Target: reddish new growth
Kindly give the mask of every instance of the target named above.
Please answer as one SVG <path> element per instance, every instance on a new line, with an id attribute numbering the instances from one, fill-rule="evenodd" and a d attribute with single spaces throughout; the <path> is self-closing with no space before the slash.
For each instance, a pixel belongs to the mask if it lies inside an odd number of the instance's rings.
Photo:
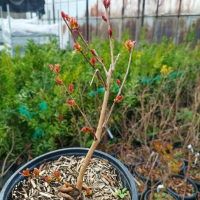
<path id="1" fill-rule="evenodd" d="M 73 29 L 78 28 L 78 22 L 72 17 L 70 17 L 68 21 L 69 21 L 70 25 L 69 26 L 70 29 Z"/>
<path id="2" fill-rule="evenodd" d="M 56 81 L 58 84 L 62 84 L 62 78 L 61 80 L 58 76 L 56 79 Z"/>
<path id="3" fill-rule="evenodd" d="M 75 106 L 76 104 L 74 100 L 71 100 L 66 102 L 71 106 Z"/>
<path id="4" fill-rule="evenodd" d="M 88 196 L 92 194 L 92 190 L 89 188 L 87 188 L 85 192 L 85 195 Z"/>
<path id="5" fill-rule="evenodd" d="M 55 179 L 59 181 L 61 177 L 60 178 L 60 173 L 58 171 L 54 171 L 54 177 L 57 178 Z"/>
<path id="6" fill-rule="evenodd" d="M 23 175 L 26 176 L 30 176 L 29 169 L 28 168 L 25 170 L 23 170 Z"/>
<path id="7" fill-rule="evenodd" d="M 76 30 L 74 30 L 74 34 L 75 32 L 78 36 L 79 34 L 80 33 Z"/>
<path id="8" fill-rule="evenodd" d="M 117 79 L 116 82 L 119 87 L 120 87 L 120 81 L 121 80 Z"/>
<path id="9" fill-rule="evenodd" d="M 46 177 L 45 180 L 47 182 L 51 182 L 52 180 L 52 178 L 48 177 Z"/>
<path id="10" fill-rule="evenodd" d="M 33 173 L 34 173 L 35 176 L 39 176 L 40 171 L 39 170 L 35 168 Z"/>
<path id="11" fill-rule="evenodd" d="M 94 67 L 96 60 L 96 59 L 94 56 L 92 59 L 91 57 L 91 63 Z"/>
<path id="12" fill-rule="evenodd" d="M 94 56 L 95 55 L 95 51 L 93 50 L 91 50 L 91 52 Z"/>
<path id="13" fill-rule="evenodd" d="M 114 101 L 116 102 L 114 103 L 120 103 L 122 98 L 123 98 L 123 96 L 119 96 L 119 94 Z"/>
<path id="14" fill-rule="evenodd" d="M 109 32 L 109 36 L 112 37 L 112 29 L 110 29 Z"/>
<path id="15" fill-rule="evenodd" d="M 78 52 L 82 51 L 82 47 L 77 43 L 76 43 L 72 46 L 74 46 L 76 52 Z"/>
<path id="16" fill-rule="evenodd" d="M 69 16 L 62 11 L 61 14 L 62 18 L 68 21 L 69 21 Z"/>
<path id="17" fill-rule="evenodd" d="M 59 64 L 55 64 L 55 68 L 54 70 L 58 75 L 60 71 L 60 65 Z"/>
<path id="18" fill-rule="evenodd" d="M 127 40 L 125 44 L 126 47 L 129 52 L 131 52 L 131 51 L 136 44 L 136 41 L 131 42 L 131 40 Z"/>
<path id="19" fill-rule="evenodd" d="M 68 91 L 71 93 L 73 92 L 73 88 L 74 86 L 75 85 L 71 84 L 70 83 Z"/>
<path id="20" fill-rule="evenodd" d="M 68 184 L 65 184 L 65 186 L 67 189 L 70 185 L 70 183 L 66 183 Z"/>
<path id="21" fill-rule="evenodd" d="M 110 6 L 110 0 L 103 0 L 103 3 L 106 9 L 107 8 Z"/>
<path id="22" fill-rule="evenodd" d="M 102 18 L 106 23 L 107 21 L 107 20 L 105 16 L 103 15 L 102 14 Z"/>
<path id="23" fill-rule="evenodd" d="M 87 133 L 88 133 L 92 130 L 88 127 L 84 127 L 86 128 L 82 128 L 82 132 Z"/>

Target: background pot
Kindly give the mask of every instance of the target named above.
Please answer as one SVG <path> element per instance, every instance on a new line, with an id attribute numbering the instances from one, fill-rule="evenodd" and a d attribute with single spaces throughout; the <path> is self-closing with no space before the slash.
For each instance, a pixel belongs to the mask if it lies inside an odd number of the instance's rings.
<path id="1" fill-rule="evenodd" d="M 25 178 L 24 176 L 19 174 L 19 172 L 21 172 L 27 168 L 32 172 L 34 168 L 38 168 L 40 165 L 44 163 L 44 158 L 48 163 L 48 161 L 52 161 L 57 159 L 61 156 L 86 156 L 87 153 L 89 149 L 85 148 L 68 148 L 66 149 L 62 149 L 50 152 L 42 155 L 34 159 L 27 163 L 15 172 L 6 183 L 3 188 L 0 194 L 0 200 L 8 200 L 10 193 L 14 187 L 18 183 Z M 117 169 L 117 173 L 121 175 L 121 178 L 123 185 L 124 188 L 127 188 L 130 193 L 132 200 L 138 200 L 137 188 L 136 187 L 133 177 L 125 166 L 116 159 L 109 155 L 105 153 L 96 150 L 93 155 L 92 157 L 94 157 L 108 160 L 111 165 Z"/>
<path id="2" fill-rule="evenodd" d="M 137 166 L 136 164 L 135 171 L 136 176 L 143 180 L 145 183 L 147 180 L 147 178 L 143 176 L 142 176 L 138 173 L 137 168 L 141 163 L 140 162 Z M 156 183 L 161 179 L 153 179 L 153 182 Z M 147 184 L 150 186 L 151 184 L 151 179 L 149 179 Z M 162 169 L 161 167 L 157 166 L 158 167 Z M 155 164 L 155 166 L 156 166 L 156 165 Z"/>
<path id="3" fill-rule="evenodd" d="M 189 177 L 187 178 L 190 179 L 195 183 L 198 188 L 200 188 L 200 183 L 197 182 Z M 186 175 L 187 167 L 187 165 L 184 169 L 184 175 Z"/>
<path id="4" fill-rule="evenodd" d="M 148 190 L 145 195 L 144 198 L 144 200 L 147 200 L 148 196 L 151 192 L 151 190 Z M 174 197 L 175 200 L 178 200 L 178 198 L 168 191 L 166 192 L 171 195 L 173 197 Z M 140 199 L 139 198 L 139 200 L 140 200 Z"/>
<path id="5" fill-rule="evenodd" d="M 193 185 L 195 190 L 195 194 L 194 195 L 189 197 L 190 196 L 186 196 L 185 195 L 184 200 L 196 200 L 196 197 L 198 193 L 198 190 L 196 185 L 191 179 L 187 179 L 187 183 L 188 182 Z M 182 196 L 177 194 L 178 193 L 173 192 L 171 189 L 167 188 L 167 192 L 168 191 L 179 199 L 182 199 Z M 181 175 L 172 175 L 172 177 L 180 178 L 184 179 L 185 177 Z"/>

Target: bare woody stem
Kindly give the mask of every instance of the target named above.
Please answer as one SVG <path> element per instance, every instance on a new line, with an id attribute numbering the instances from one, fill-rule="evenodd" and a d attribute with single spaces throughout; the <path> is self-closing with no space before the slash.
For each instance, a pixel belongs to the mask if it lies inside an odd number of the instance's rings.
<path id="1" fill-rule="evenodd" d="M 119 89 L 119 91 L 117 95 L 118 97 L 120 95 L 126 79 L 128 75 L 129 70 L 131 61 L 133 50 L 134 49 L 132 49 L 130 54 L 128 66 L 126 73 L 121 86 Z M 103 126 L 104 127 L 107 125 L 108 121 L 113 110 L 115 105 L 115 100 L 110 110 L 104 123 Z M 117 59 L 116 60 L 117 62 Z"/>
<path id="2" fill-rule="evenodd" d="M 106 89 L 106 85 L 103 77 L 101 73 L 99 72 L 95 74 L 97 75 L 97 77 L 102 83 Z M 63 18 L 63 19 L 65 22 L 67 26 L 70 31 L 74 41 L 75 44 L 76 42 L 76 40 L 72 32 L 72 31 L 69 26 L 66 20 L 66 19 Z M 87 58 L 83 52 L 81 51 L 82 54 L 86 60 L 92 67 L 95 71 L 95 68 Z M 80 38 L 84 41 L 82 42 L 86 43 L 88 45 L 86 41 L 85 41 L 83 37 Z M 101 75 L 101 79 L 100 77 Z"/>
<path id="3" fill-rule="evenodd" d="M 79 111 L 82 115 L 84 117 L 85 121 L 88 125 L 91 130 L 92 130 L 92 127 L 87 118 L 86 115 L 85 115 L 77 104 L 71 93 L 69 91 L 63 82 L 62 83 L 62 84 L 65 89 L 68 93 L 73 101 L 75 102 L 76 106 L 77 107 Z M 95 133 L 92 132 L 92 133 L 94 136 L 94 140 L 97 140 L 97 138 L 95 134 Z M 57 73 L 54 71 L 55 74 L 59 77 Z"/>
<path id="4" fill-rule="evenodd" d="M 107 88 L 105 90 L 104 98 L 102 108 L 99 122 L 96 133 L 97 139 L 96 141 L 93 141 L 93 143 L 88 152 L 82 164 L 79 175 L 77 179 L 77 184 L 76 186 L 79 191 L 81 191 L 83 182 L 83 178 L 87 167 L 93 154 L 99 143 L 101 138 L 102 130 L 102 126 L 104 121 L 106 109 L 107 108 L 107 104 L 109 96 L 109 93 L 111 78 L 112 75 L 111 68 L 108 73 L 107 80 Z"/>

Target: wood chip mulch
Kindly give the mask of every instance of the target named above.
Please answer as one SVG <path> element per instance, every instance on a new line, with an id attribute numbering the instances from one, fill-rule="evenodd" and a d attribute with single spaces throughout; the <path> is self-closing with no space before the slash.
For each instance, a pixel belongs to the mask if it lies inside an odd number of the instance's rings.
<path id="1" fill-rule="evenodd" d="M 89 187 L 92 191 L 92 196 L 85 196 L 84 194 L 83 200 L 113 200 L 120 199 L 120 197 L 116 196 L 115 193 L 118 189 L 122 190 L 124 188 L 121 179 L 120 175 L 116 174 L 116 169 L 111 165 L 109 164 L 108 160 L 103 160 L 96 158 L 92 158 L 89 164 L 85 173 L 84 180 L 84 186 L 85 188 Z M 48 183 L 44 180 L 40 178 L 35 178 L 27 177 L 17 184 L 13 189 L 10 195 L 9 200 L 45 200 L 50 199 L 55 200 L 57 199 L 64 200 L 67 199 L 60 196 L 59 188 L 65 186 L 64 184 L 57 182 L 52 182 Z M 76 184 L 79 171 L 80 171 L 81 165 L 85 157 L 69 157 L 61 156 L 58 160 L 54 161 L 46 162 L 45 169 L 40 172 L 40 176 L 50 177 L 54 178 L 54 171 L 59 171 L 61 176 L 61 180 L 60 181 L 69 183 L 74 185 Z M 126 192 L 128 195 L 123 200 L 131 200 L 130 193 Z"/>

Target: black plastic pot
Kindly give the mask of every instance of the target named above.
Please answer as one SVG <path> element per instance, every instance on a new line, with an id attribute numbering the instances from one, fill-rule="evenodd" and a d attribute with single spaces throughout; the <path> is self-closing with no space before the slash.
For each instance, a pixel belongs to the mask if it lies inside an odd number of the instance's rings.
<path id="1" fill-rule="evenodd" d="M 195 183 L 198 188 L 200 188 L 200 183 L 199 183 L 188 177 L 188 179 L 190 179 Z M 184 169 L 184 175 L 186 175 L 187 165 Z"/>
<path id="2" fill-rule="evenodd" d="M 32 160 L 23 166 L 14 173 L 6 183 L 3 188 L 0 194 L 0 200 L 8 200 L 10 194 L 15 185 L 25 178 L 23 175 L 19 174 L 19 172 L 21 172 L 27 168 L 32 172 L 34 168 L 38 168 L 44 162 L 45 158 L 47 162 L 52 161 L 57 159 L 61 156 L 86 156 L 87 153 L 89 149 L 85 148 L 68 148 L 66 149 L 62 149 L 50 152 L 42 155 Z M 123 187 L 127 189 L 130 193 L 132 200 L 138 200 L 137 188 L 136 187 L 133 177 L 125 166 L 116 159 L 109 155 L 103 152 L 98 151 L 96 150 L 93 155 L 92 157 L 94 157 L 108 160 L 111 165 L 117 169 L 117 173 L 121 174 L 121 178 L 123 185 Z"/>
<path id="3" fill-rule="evenodd" d="M 193 185 L 195 190 L 195 194 L 192 196 L 186 196 L 185 195 L 184 200 L 196 200 L 197 195 L 198 193 L 198 189 L 195 183 L 191 179 L 187 179 L 187 183 L 188 182 Z M 179 199 L 182 199 L 182 196 L 172 191 L 171 189 L 167 188 L 167 191 L 174 195 L 175 196 Z M 180 175 L 172 175 L 172 177 L 180 178 L 184 179 L 184 176 Z"/>
<path id="4" fill-rule="evenodd" d="M 143 176 L 142 176 L 138 173 L 137 168 L 141 163 L 140 162 L 137 166 L 136 164 L 135 171 L 136 176 L 143 180 L 145 183 L 147 180 L 147 178 Z M 151 179 L 149 179 L 147 183 L 150 187 L 151 185 Z M 154 179 L 153 182 L 156 183 L 161 179 Z M 159 168 L 161 167 L 159 166 L 158 166 Z"/>
<path id="5" fill-rule="evenodd" d="M 148 190 L 145 195 L 144 198 L 144 200 L 147 200 L 148 196 L 151 192 L 151 190 Z M 174 197 L 175 200 L 178 200 L 178 198 L 174 195 L 168 191 L 166 192 L 171 195 L 173 197 Z"/>

